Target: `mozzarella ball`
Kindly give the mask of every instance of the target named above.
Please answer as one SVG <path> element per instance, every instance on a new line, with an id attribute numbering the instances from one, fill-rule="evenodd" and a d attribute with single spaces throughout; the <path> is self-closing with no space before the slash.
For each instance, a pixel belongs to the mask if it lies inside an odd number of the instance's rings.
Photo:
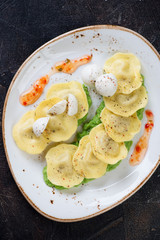
<path id="1" fill-rule="evenodd" d="M 40 137 L 40 136 L 46 128 L 49 120 L 49 117 L 42 117 L 44 118 L 40 118 L 36 120 L 33 124 L 33 130 L 34 134 L 38 137 Z"/>
<path id="2" fill-rule="evenodd" d="M 113 74 L 109 73 L 110 74 L 104 74 L 99 77 L 98 78 L 96 81 L 95 85 L 97 92 L 101 95 L 105 97 L 110 97 L 114 95 L 117 89 L 118 83 L 117 85 L 117 80 L 115 76 Z"/>
<path id="3" fill-rule="evenodd" d="M 91 64 L 87 66 L 83 69 L 81 74 L 83 82 L 87 85 L 91 87 L 94 87 L 95 86 L 95 82 L 98 77 L 103 73 L 102 69 L 96 64 Z"/>
<path id="4" fill-rule="evenodd" d="M 63 100 L 59 102 L 52 106 L 53 107 L 49 109 L 48 112 L 48 113 L 53 115 L 57 115 L 61 114 L 66 110 L 67 102 L 66 100 Z"/>
<path id="5" fill-rule="evenodd" d="M 68 114 L 69 116 L 73 116 L 73 115 L 77 114 L 78 110 L 78 102 L 76 98 L 73 94 L 69 94 L 68 97 Z"/>

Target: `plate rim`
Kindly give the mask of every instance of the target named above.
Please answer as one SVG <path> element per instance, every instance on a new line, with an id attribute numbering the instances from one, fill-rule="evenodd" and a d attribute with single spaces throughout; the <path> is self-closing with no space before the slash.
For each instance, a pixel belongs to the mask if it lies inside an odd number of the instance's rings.
<path id="1" fill-rule="evenodd" d="M 12 169 L 8 153 L 7 148 L 5 137 L 5 119 L 6 107 L 8 102 L 8 98 L 13 85 L 15 81 L 25 65 L 26 65 L 29 60 L 42 49 L 51 43 L 55 42 L 58 40 L 62 39 L 67 36 L 87 30 L 107 29 L 111 29 L 129 32 L 130 33 L 138 37 L 144 41 L 152 50 L 157 56 L 160 61 L 160 55 L 153 45 L 145 38 L 140 34 L 128 28 L 116 25 L 90 25 L 92 26 L 88 26 L 75 29 L 62 34 L 52 39 L 41 46 L 32 53 L 21 65 L 13 77 L 8 89 L 6 95 L 3 107 L 2 120 L 2 136 L 5 153 L 8 165 L 13 178 L 20 191 L 25 198 L 32 207 L 38 212 L 45 217 L 51 220 L 53 220 L 59 222 L 75 222 L 85 220 L 99 215 L 108 211 L 122 203 L 130 197 L 140 189 L 149 179 L 155 171 L 159 165 L 160 163 L 160 156 L 152 170 L 150 172 L 142 182 L 133 190 L 125 196 L 115 203 L 108 207 L 95 213 L 79 218 L 67 219 L 57 218 L 45 213 L 35 205 L 25 192 L 17 180 Z"/>

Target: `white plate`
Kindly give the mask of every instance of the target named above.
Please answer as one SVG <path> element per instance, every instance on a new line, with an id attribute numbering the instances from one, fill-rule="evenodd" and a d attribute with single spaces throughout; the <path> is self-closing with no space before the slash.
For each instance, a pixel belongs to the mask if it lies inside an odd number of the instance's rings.
<path id="1" fill-rule="evenodd" d="M 5 150 L 9 166 L 15 181 L 23 195 L 36 210 L 48 218 L 59 221 L 77 221 L 86 219 L 107 211 L 121 203 L 133 194 L 146 182 L 156 169 L 159 163 L 160 150 L 158 146 L 160 142 L 160 106 L 159 108 L 160 96 L 159 92 L 160 86 L 160 56 L 151 44 L 140 35 L 128 29 L 116 26 L 101 25 L 88 27 L 75 30 L 62 35 L 52 40 L 41 47 L 32 54 L 22 65 L 14 77 L 7 94 L 4 106 L 3 117 L 3 137 Z M 144 160 L 139 166 L 133 167 L 129 166 L 129 156 L 114 170 L 108 173 L 103 177 L 80 187 L 61 191 L 55 189 L 53 195 L 53 190 L 45 184 L 43 180 L 42 169 L 46 164 L 43 157 L 29 155 L 18 149 L 12 137 L 12 127 L 23 114 L 30 109 L 34 109 L 38 102 L 42 101 L 45 97 L 46 92 L 52 83 L 72 79 L 80 81 L 80 72 L 84 66 L 81 66 L 72 76 L 61 73 L 54 76 L 46 87 L 44 93 L 34 106 L 22 107 L 19 102 L 19 95 L 37 79 L 48 72 L 51 66 L 58 61 L 67 58 L 73 58 L 92 53 L 93 57 L 92 62 L 98 63 L 102 66 L 107 58 L 117 52 L 132 52 L 140 59 L 142 66 L 142 72 L 145 77 L 145 84 L 148 90 L 149 100 L 147 108 L 151 109 L 155 116 L 155 125 L 150 139 L 149 148 Z M 93 113 L 99 103 L 98 99 L 94 98 L 94 105 L 91 112 Z M 133 140 L 135 144 L 143 130 L 145 119 L 144 117 L 141 133 Z"/>

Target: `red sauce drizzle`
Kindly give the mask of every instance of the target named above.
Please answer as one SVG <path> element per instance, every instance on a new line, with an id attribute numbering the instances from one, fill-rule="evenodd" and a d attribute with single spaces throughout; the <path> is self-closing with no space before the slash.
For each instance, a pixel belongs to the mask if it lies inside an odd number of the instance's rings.
<path id="1" fill-rule="evenodd" d="M 26 106 L 32 104 L 38 100 L 42 93 L 46 85 L 49 81 L 49 79 L 48 75 L 45 76 L 35 81 L 35 83 L 27 90 L 21 94 L 19 99 L 21 104 L 24 106 Z"/>
<path id="2" fill-rule="evenodd" d="M 138 165 L 144 158 L 148 148 L 149 140 L 154 124 L 154 117 L 153 113 L 149 110 L 146 110 L 145 112 L 147 119 L 147 123 L 145 125 L 144 132 L 142 136 L 139 140 L 135 147 L 130 159 L 130 165 L 133 166 Z"/>
<path id="3" fill-rule="evenodd" d="M 73 73 L 79 66 L 86 64 L 90 62 L 92 58 L 92 55 L 86 55 L 72 60 L 68 59 L 64 60 L 66 61 L 62 61 L 57 63 L 53 66 L 51 71 L 47 74 L 49 75 L 44 76 L 41 78 L 35 81 L 31 87 L 27 90 L 21 94 L 19 99 L 21 104 L 24 106 L 30 105 L 34 103 L 38 100 L 42 93 L 46 85 L 49 81 L 49 77 L 54 74 L 58 72 L 63 72 L 69 74 Z"/>

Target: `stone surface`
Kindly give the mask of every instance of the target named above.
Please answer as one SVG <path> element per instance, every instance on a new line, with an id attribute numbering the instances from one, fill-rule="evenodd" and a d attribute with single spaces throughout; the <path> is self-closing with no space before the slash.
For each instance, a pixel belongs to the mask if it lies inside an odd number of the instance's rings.
<path id="1" fill-rule="evenodd" d="M 67 31 L 84 26 L 98 24 L 108 24 L 119 25 L 130 28 L 138 32 L 148 39 L 156 48 L 160 53 L 160 29 L 159 25 L 160 21 L 160 0 L 151 1 L 147 0 L 102 0 L 97 1 L 93 0 L 46 0 L 37 0 L 0 0 L 0 68 L 0 114 L 2 114 L 3 105 L 6 92 L 15 73 L 26 58 L 35 50 L 47 41 Z M 136 194 L 119 206 L 108 212 L 94 218 L 82 222 L 72 223 L 60 223 L 49 220 L 43 217 L 32 208 L 20 193 L 12 177 L 8 167 L 4 152 L 1 133 L 0 147 L 0 239 L 6 240 L 19 239 L 43 239 L 70 240 L 74 239 L 79 240 L 110 240 L 114 239 L 139 240 L 160 240 L 160 169 L 158 169 L 147 183 Z"/>

